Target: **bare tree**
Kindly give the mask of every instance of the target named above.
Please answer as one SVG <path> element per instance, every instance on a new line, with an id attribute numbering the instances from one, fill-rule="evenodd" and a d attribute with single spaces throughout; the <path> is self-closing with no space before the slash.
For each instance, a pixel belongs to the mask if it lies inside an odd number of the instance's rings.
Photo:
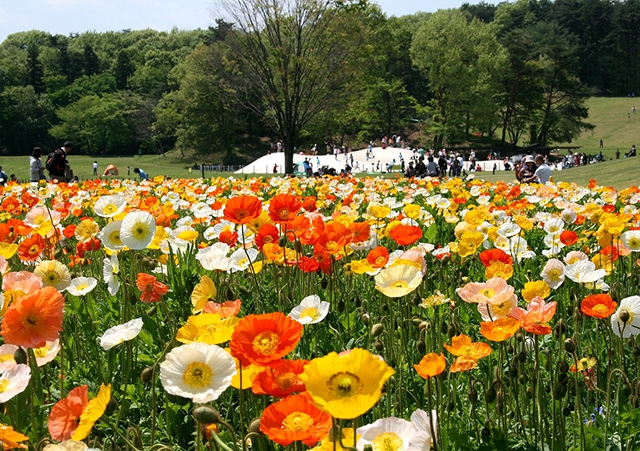
<path id="1" fill-rule="evenodd" d="M 227 39 L 239 66 L 236 76 L 236 88 L 242 103 L 263 117 L 283 141 L 285 149 L 285 173 L 292 173 L 294 149 L 299 143 L 300 134 L 306 125 L 323 110 L 328 109 L 340 98 L 351 74 L 352 60 L 359 53 L 353 49 L 359 44 L 358 8 L 347 7 L 332 0 L 217 0 L 218 4 L 234 24 L 234 32 L 228 34 Z"/>

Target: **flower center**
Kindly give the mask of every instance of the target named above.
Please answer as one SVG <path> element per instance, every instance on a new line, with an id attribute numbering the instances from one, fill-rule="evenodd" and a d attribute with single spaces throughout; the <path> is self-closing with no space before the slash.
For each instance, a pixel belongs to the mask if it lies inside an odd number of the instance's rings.
<path id="1" fill-rule="evenodd" d="M 373 448 L 376 451 L 400 451 L 404 449 L 403 442 L 401 438 L 397 434 L 393 432 L 383 432 L 376 437 L 372 442 Z"/>
<path id="2" fill-rule="evenodd" d="M 117 207 L 113 204 L 109 204 L 104 207 L 104 213 L 109 214 L 111 214 L 117 212 Z"/>
<path id="3" fill-rule="evenodd" d="M 282 209 L 279 214 L 280 218 L 284 220 L 288 219 L 290 213 L 288 209 Z"/>
<path id="4" fill-rule="evenodd" d="M 30 314 L 25 317 L 25 318 L 23 322 L 23 325 L 28 328 L 34 328 L 38 323 L 38 319 L 35 315 L 31 314 Z"/>
<path id="5" fill-rule="evenodd" d="M 115 244 L 122 244 L 120 237 L 120 233 L 118 230 L 114 230 L 109 236 L 110 241 L 111 241 Z"/>
<path id="6" fill-rule="evenodd" d="M 490 298 L 494 297 L 496 293 L 495 292 L 494 290 L 486 288 L 486 289 L 480 291 L 480 294 L 486 297 L 486 298 Z"/>
<path id="7" fill-rule="evenodd" d="M 299 380 L 296 374 L 289 372 L 278 375 L 275 379 L 277 386 L 283 389 L 287 389 L 292 386 L 296 384 Z"/>
<path id="8" fill-rule="evenodd" d="M 595 312 L 598 313 L 603 314 L 607 313 L 609 309 L 606 305 L 602 304 L 597 304 L 591 309 Z"/>
<path id="9" fill-rule="evenodd" d="M 282 428 L 288 431 L 297 432 L 305 432 L 311 428 L 314 423 L 313 418 L 309 415 L 303 412 L 296 411 L 286 416 L 282 423 Z"/>
<path id="10" fill-rule="evenodd" d="M 317 309 L 314 307 L 310 307 L 305 309 L 301 312 L 300 317 L 301 319 L 309 317 L 313 320 L 317 319 L 319 317 L 319 313 Z"/>
<path id="11" fill-rule="evenodd" d="M 340 398 L 354 395 L 358 393 L 360 388 L 360 379 L 354 374 L 347 372 L 341 372 L 332 376 L 329 381 L 329 385 L 332 391 Z"/>
<path id="12" fill-rule="evenodd" d="M 51 348 L 47 345 L 44 346 L 39 348 L 34 349 L 34 353 L 37 358 L 42 358 L 46 356 L 50 349 Z"/>
<path id="13" fill-rule="evenodd" d="M 279 343 L 279 335 L 272 331 L 265 331 L 260 333 L 253 339 L 252 343 L 252 347 L 255 352 L 262 355 L 267 356 L 273 354 L 277 350 Z"/>
<path id="14" fill-rule="evenodd" d="M 408 284 L 406 281 L 402 280 L 399 280 L 392 283 L 391 286 L 395 288 L 404 289 L 408 288 Z"/>
<path id="15" fill-rule="evenodd" d="M 188 365 L 183 375 L 183 382 L 190 387 L 199 388 L 203 388 L 209 385 L 213 376 L 213 371 L 208 365 L 202 362 L 193 362 Z"/>
<path id="16" fill-rule="evenodd" d="M 493 306 L 493 310 L 496 316 L 506 316 L 511 310 L 509 306 L 508 302 L 504 302 Z"/>

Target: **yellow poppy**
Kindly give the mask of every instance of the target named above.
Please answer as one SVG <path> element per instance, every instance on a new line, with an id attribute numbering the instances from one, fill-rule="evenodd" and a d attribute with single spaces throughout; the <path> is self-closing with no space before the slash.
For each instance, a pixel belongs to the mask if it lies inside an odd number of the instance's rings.
<path id="1" fill-rule="evenodd" d="M 194 288 L 191 294 L 191 300 L 193 307 L 193 312 L 196 313 L 202 311 L 207 302 L 216 300 L 217 290 L 215 283 L 206 275 L 201 277 L 200 281 Z"/>
<path id="2" fill-rule="evenodd" d="M 176 340 L 183 343 L 200 342 L 208 344 L 219 344 L 230 340 L 234 330 L 235 325 L 240 321 L 237 317 L 223 318 L 218 314 L 212 313 L 204 313 L 199 315 L 189 317 L 186 324 L 178 330 Z"/>
<path id="3" fill-rule="evenodd" d="M 550 294 L 550 288 L 548 284 L 544 281 L 540 280 L 541 281 L 534 281 L 526 282 L 524 287 L 521 292 L 523 299 L 527 302 L 531 302 L 535 297 L 539 297 L 545 300 Z"/>
<path id="4" fill-rule="evenodd" d="M 344 419 L 353 419 L 363 414 L 374 406 L 381 396 L 382 385 L 396 372 L 378 357 L 363 349 L 356 348 L 341 354 L 333 352 L 323 357 L 312 360 L 306 367 L 300 378 L 305 384 L 308 392 L 318 407 L 337 418 Z"/>
<path id="5" fill-rule="evenodd" d="M 90 400 L 80 417 L 80 421 L 77 428 L 71 438 L 73 440 L 80 441 L 86 438 L 89 434 L 94 424 L 104 413 L 111 396 L 111 384 L 105 386 L 102 384 L 96 397 Z"/>

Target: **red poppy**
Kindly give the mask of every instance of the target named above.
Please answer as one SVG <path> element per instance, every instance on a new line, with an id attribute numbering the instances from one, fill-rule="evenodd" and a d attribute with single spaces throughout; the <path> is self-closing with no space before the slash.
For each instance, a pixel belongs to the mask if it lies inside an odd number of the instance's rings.
<path id="1" fill-rule="evenodd" d="M 600 254 L 605 256 L 609 258 L 612 262 L 614 262 L 619 258 L 620 254 L 620 252 L 617 246 L 612 246 L 610 245 L 605 247 L 600 250 Z"/>
<path id="2" fill-rule="evenodd" d="M 593 294 L 595 295 L 590 295 L 584 298 L 581 303 L 581 311 L 586 315 L 595 318 L 599 318 L 601 319 L 610 317 L 616 311 L 617 303 L 607 294 Z"/>
<path id="3" fill-rule="evenodd" d="M 304 395 L 292 395 L 269 406 L 263 412 L 260 424 L 260 430 L 271 440 L 283 446 L 287 446 L 296 441 L 301 441 L 308 446 L 314 446 L 329 433 L 332 423 L 331 416 L 318 408 Z"/>
<path id="4" fill-rule="evenodd" d="M 305 211 L 310 212 L 316 211 L 317 207 L 316 205 L 317 199 L 315 196 L 307 196 L 304 200 L 302 207 Z"/>
<path id="5" fill-rule="evenodd" d="M 43 237 L 37 233 L 21 242 L 18 248 L 18 253 L 20 260 L 27 262 L 33 261 L 37 260 L 40 255 L 45 247 L 46 243 Z"/>
<path id="6" fill-rule="evenodd" d="M 226 204 L 224 210 L 224 218 L 236 224 L 246 224 L 259 217 L 262 211 L 262 202 L 257 197 L 251 196 L 237 196 L 229 199 Z"/>
<path id="7" fill-rule="evenodd" d="M 140 298 L 142 302 L 147 303 L 158 302 L 168 291 L 168 286 L 158 281 L 154 276 L 144 273 L 138 273 L 136 283 L 138 288 L 141 292 Z"/>
<path id="8" fill-rule="evenodd" d="M 368 241 L 370 238 L 370 224 L 367 222 L 355 222 L 351 224 L 351 229 L 353 234 L 352 239 L 352 243 L 358 243 Z"/>
<path id="9" fill-rule="evenodd" d="M 301 324 L 280 312 L 268 313 L 270 314 L 249 315 L 241 320 L 235 327 L 230 344 L 231 354 L 245 365 L 252 363 L 262 366 L 266 366 L 275 361 L 279 360 L 288 354 L 294 349 L 301 337 L 303 328 Z"/>
<path id="10" fill-rule="evenodd" d="M 379 246 L 369 252 L 367 256 L 367 261 L 375 268 L 382 268 L 388 263 L 389 259 L 389 253 L 387 249 L 383 246 Z"/>
<path id="11" fill-rule="evenodd" d="M 403 225 L 398 225 L 391 230 L 389 234 L 394 241 L 399 245 L 410 245 L 414 243 L 419 240 L 422 236 L 422 230 L 419 226 Z"/>
<path id="12" fill-rule="evenodd" d="M 343 224 L 333 221 L 326 225 L 322 233 L 319 237 L 315 245 L 316 248 L 322 249 L 322 251 L 332 255 L 338 254 L 344 250 L 345 246 L 351 242 L 351 235 L 349 230 Z"/>
<path id="13" fill-rule="evenodd" d="M 513 264 L 512 258 L 502 250 L 496 248 L 492 249 L 483 251 L 479 254 L 479 258 L 482 263 L 485 267 L 491 266 L 492 262 L 497 261 L 509 265 Z"/>
<path id="14" fill-rule="evenodd" d="M 48 419 L 48 430 L 53 440 L 60 441 L 69 440 L 72 436 L 78 427 L 81 416 L 88 403 L 88 385 L 83 385 L 70 391 L 67 397 L 57 402 L 52 409 Z"/>
<path id="15" fill-rule="evenodd" d="M 615 205 L 604 205 L 602 208 L 603 211 L 609 213 L 611 213 L 615 211 Z"/>
<path id="16" fill-rule="evenodd" d="M 64 301 L 63 296 L 55 288 L 48 286 L 19 298 L 9 306 L 3 318 L 0 333 L 4 338 L 5 343 L 31 348 L 38 348 L 44 346 L 47 341 L 54 341 L 59 338 L 59 333 L 62 329 Z"/>
<path id="17" fill-rule="evenodd" d="M 39 198 L 34 196 L 31 196 L 28 192 L 24 192 L 22 196 L 22 203 L 31 208 L 35 207 L 38 203 L 39 202 Z"/>
<path id="18" fill-rule="evenodd" d="M 220 233 L 219 237 L 219 241 L 228 245 L 231 247 L 235 246 L 238 240 L 238 233 L 234 231 L 225 230 Z"/>
<path id="19" fill-rule="evenodd" d="M 272 224 L 267 223 L 261 226 L 255 238 L 255 242 L 258 249 L 262 250 L 264 244 L 273 243 L 277 243 L 279 236 L 279 232 L 277 228 Z"/>
<path id="20" fill-rule="evenodd" d="M 269 215 L 272 221 L 279 223 L 285 223 L 293 219 L 302 207 L 302 200 L 297 196 L 286 194 L 279 194 L 272 198 L 269 203 Z"/>
<path id="21" fill-rule="evenodd" d="M 294 393 L 300 393 L 306 391 L 305 385 L 298 376 L 304 371 L 304 367 L 308 364 L 308 360 L 282 360 L 272 363 L 255 377 L 252 384 L 252 390 L 255 394 L 262 395 L 268 395 L 280 398 L 283 398 Z"/>
<path id="22" fill-rule="evenodd" d="M 560 234 L 560 241 L 566 246 L 570 246 L 576 243 L 578 239 L 578 236 L 575 231 L 565 230 Z"/>
<path id="23" fill-rule="evenodd" d="M 303 215 L 298 215 L 286 224 L 286 235 L 289 241 L 294 241 L 302 236 L 306 230 L 310 228 L 311 224 L 310 219 Z"/>
<path id="24" fill-rule="evenodd" d="M 72 238 L 75 236 L 75 232 L 76 226 L 75 224 L 68 224 L 63 230 L 63 235 L 67 238 Z"/>

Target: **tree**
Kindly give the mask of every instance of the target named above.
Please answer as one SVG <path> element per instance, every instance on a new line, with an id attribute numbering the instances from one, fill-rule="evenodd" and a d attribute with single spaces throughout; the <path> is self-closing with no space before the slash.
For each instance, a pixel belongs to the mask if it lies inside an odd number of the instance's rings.
<path id="1" fill-rule="evenodd" d="M 29 69 L 28 78 L 28 84 L 34 87 L 35 92 L 39 94 L 45 91 L 44 74 L 43 67 L 41 63 L 38 59 L 39 53 L 37 45 L 31 45 L 27 48 L 28 56 L 28 65 Z"/>
<path id="2" fill-rule="evenodd" d="M 86 44 L 84 48 L 84 74 L 87 76 L 98 74 L 100 71 L 99 59 L 93 48 L 90 44 Z"/>
<path id="3" fill-rule="evenodd" d="M 48 128 L 53 115 L 53 107 L 46 96 L 39 96 L 31 85 L 24 87 L 18 86 L 5 88 L 0 94 L 0 151 L 15 154 L 25 155 L 36 145 L 45 146 L 49 143 Z"/>
<path id="4" fill-rule="evenodd" d="M 358 23 L 350 14 L 355 14 L 351 8 L 339 7 L 331 0 L 219 0 L 222 7 L 235 24 L 237 30 L 227 34 L 227 40 L 239 65 L 238 91 L 244 94 L 240 98 L 247 107 L 264 117 L 282 139 L 285 147 L 285 173 L 292 173 L 294 148 L 299 144 L 301 131 L 322 111 L 330 108 L 341 96 L 351 73 L 350 59 L 354 56 L 353 47 L 359 43 Z"/>
<path id="5" fill-rule="evenodd" d="M 431 118 L 428 128 L 435 136 L 433 146 L 441 148 L 445 138 L 452 142 L 459 142 L 467 138 L 474 119 L 490 117 L 496 113 L 497 109 L 494 99 L 498 92 L 496 76 L 506 61 L 506 52 L 495 36 L 490 26 L 475 19 L 468 21 L 464 13 L 457 10 L 441 10 L 432 15 L 419 27 L 414 36 L 411 49 L 413 63 L 425 74 L 433 98 L 430 102 Z"/>
<path id="6" fill-rule="evenodd" d="M 113 70 L 116 81 L 116 85 L 118 89 L 126 89 L 129 77 L 135 72 L 135 66 L 131 60 L 128 50 L 122 50 L 118 52 L 116 60 Z"/>

